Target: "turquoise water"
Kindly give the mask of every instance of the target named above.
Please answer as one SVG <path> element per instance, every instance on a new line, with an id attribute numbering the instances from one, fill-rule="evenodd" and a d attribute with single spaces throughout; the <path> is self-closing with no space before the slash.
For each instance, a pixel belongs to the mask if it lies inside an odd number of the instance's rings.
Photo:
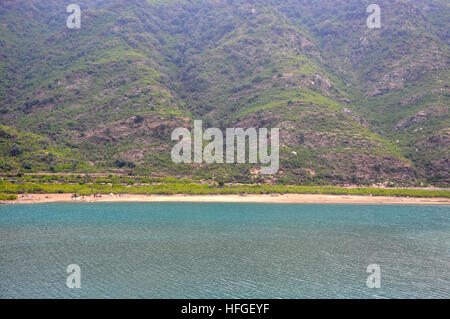
<path id="1" fill-rule="evenodd" d="M 319 298 L 450 298 L 450 206 L 444 206 L 248 204 L 172 203 L 56 203 L 29 205 L 0 205 L 0 298 L 98 298 Z M 381 289 L 369 289 L 366 285 L 366 266 L 377 263 L 381 268 Z M 81 289 L 69 289 L 66 285 L 66 266 L 77 263 L 81 269 Z"/>

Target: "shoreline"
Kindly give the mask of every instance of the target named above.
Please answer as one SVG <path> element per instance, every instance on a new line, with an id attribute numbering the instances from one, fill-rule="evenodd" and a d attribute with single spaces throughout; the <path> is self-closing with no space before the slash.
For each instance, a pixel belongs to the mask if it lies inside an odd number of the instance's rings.
<path id="1" fill-rule="evenodd" d="M 0 201 L 1 204 L 32 204 L 62 202 L 168 202 L 189 202 L 212 203 L 273 203 L 279 204 L 283 203 L 292 204 L 387 204 L 420 205 L 450 205 L 450 198 L 445 198 L 398 197 L 382 196 L 346 195 L 305 194 L 288 194 L 280 195 L 272 194 L 258 195 L 250 194 L 245 196 L 237 195 L 191 195 L 185 194 L 169 195 L 117 194 L 112 196 L 105 194 L 100 197 L 95 197 L 92 195 L 73 198 L 71 193 L 63 194 L 31 194 L 23 195 L 19 194 L 18 200 L 4 201 Z"/>

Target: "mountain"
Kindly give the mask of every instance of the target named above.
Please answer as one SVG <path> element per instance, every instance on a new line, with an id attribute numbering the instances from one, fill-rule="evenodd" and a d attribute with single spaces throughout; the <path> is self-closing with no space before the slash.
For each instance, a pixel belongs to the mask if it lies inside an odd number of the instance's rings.
<path id="1" fill-rule="evenodd" d="M 1 144 L 2 154 L 10 154 L 3 159 L 2 171 L 73 170 L 105 171 L 110 170 L 139 174 L 190 176 L 206 179 L 222 178 L 228 181 L 300 184 L 321 184 L 450 185 L 449 78 L 449 38 L 450 4 L 443 0 L 380 0 L 382 26 L 379 30 L 366 27 L 368 1 L 355 0 L 237 1 L 131 0 L 78 1 L 82 11 L 80 30 L 66 27 L 66 5 L 57 0 L 5 0 L 0 3 L 0 122 L 21 135 L 33 134 L 48 140 L 52 147 L 66 150 L 64 162 L 81 164 L 65 166 L 39 160 L 33 156 L 11 157 L 11 142 Z M 280 127 L 280 171 L 272 177 L 258 174 L 258 166 L 247 164 L 231 165 L 175 164 L 170 160 L 171 133 L 175 127 L 192 127 L 195 119 L 202 119 L 205 127 Z"/>
<path id="2" fill-rule="evenodd" d="M 18 170 L 22 168 L 29 170 L 48 170 L 52 172 L 63 171 L 72 171 L 77 169 L 85 169 L 89 167 L 89 163 L 85 161 L 79 151 L 65 147 L 58 146 L 48 138 L 30 133 L 19 132 L 7 126 L 0 125 L 0 152 L 1 156 L 0 163 L 0 170 L 5 171 Z"/>

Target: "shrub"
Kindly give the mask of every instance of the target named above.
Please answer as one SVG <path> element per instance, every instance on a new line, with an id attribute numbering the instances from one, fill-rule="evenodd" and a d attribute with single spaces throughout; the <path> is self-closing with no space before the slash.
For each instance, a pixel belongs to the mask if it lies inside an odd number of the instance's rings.
<path id="1" fill-rule="evenodd" d="M 0 194 L 0 200 L 15 200 L 19 197 L 17 195 L 13 194 Z"/>
<path id="2" fill-rule="evenodd" d="M 11 148 L 10 151 L 10 155 L 13 156 L 17 156 L 21 154 L 22 153 L 22 149 L 18 144 L 14 144 Z"/>
<path id="3" fill-rule="evenodd" d="M 23 168 L 27 170 L 31 170 L 32 168 L 32 164 L 28 162 L 26 162 L 23 164 Z"/>
<path id="4" fill-rule="evenodd" d="M 137 115 L 134 120 L 134 124 L 135 122 L 136 124 L 141 122 L 144 121 L 144 117 L 140 116 L 142 115 Z"/>

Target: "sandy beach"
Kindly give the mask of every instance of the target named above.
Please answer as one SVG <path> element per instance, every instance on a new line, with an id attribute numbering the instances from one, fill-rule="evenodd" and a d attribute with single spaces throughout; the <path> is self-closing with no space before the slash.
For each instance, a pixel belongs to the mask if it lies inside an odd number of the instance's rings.
<path id="1" fill-rule="evenodd" d="M 244 196 L 236 195 L 141 195 L 131 195 L 127 194 L 119 195 L 101 195 L 101 197 L 87 196 L 83 196 L 76 198 L 72 198 L 72 194 L 28 194 L 19 196 L 18 200 L 8 201 L 2 201 L 3 204 L 29 204 L 59 202 L 190 202 L 245 203 L 298 203 L 321 204 L 325 203 L 334 204 L 401 204 L 450 205 L 450 199 L 446 198 L 419 198 L 376 196 L 336 195 L 309 194 L 261 195 L 248 195 Z"/>

